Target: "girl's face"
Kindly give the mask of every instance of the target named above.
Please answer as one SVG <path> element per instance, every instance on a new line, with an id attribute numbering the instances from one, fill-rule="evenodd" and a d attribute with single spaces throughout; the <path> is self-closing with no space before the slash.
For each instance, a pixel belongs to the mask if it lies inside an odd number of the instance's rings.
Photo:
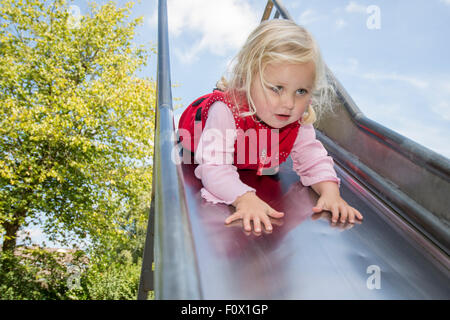
<path id="1" fill-rule="evenodd" d="M 254 102 L 257 116 L 268 125 L 274 128 L 281 128 L 299 120 L 307 109 L 311 99 L 315 76 L 315 66 L 312 61 L 302 64 L 290 64 L 286 63 L 268 64 L 264 71 L 263 77 L 268 84 L 264 87 L 260 80 L 259 73 L 255 76 L 251 86 L 251 96 Z"/>

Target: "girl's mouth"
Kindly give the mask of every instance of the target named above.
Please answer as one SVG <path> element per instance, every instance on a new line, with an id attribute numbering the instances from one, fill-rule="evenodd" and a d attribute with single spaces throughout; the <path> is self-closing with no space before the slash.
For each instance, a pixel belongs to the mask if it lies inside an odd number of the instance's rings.
<path id="1" fill-rule="evenodd" d="M 287 121 L 290 117 L 289 115 L 279 114 L 275 114 L 275 116 L 278 120 L 283 121 Z"/>

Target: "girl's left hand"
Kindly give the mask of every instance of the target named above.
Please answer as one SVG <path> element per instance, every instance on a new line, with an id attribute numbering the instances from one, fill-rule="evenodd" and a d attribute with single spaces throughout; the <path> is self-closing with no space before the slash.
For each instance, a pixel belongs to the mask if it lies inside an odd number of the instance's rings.
<path id="1" fill-rule="evenodd" d="M 340 215 L 340 222 L 345 223 L 348 218 L 348 222 L 353 223 L 355 222 L 355 218 L 362 220 L 363 218 L 362 214 L 357 210 L 349 205 L 339 195 L 333 194 L 323 194 L 318 200 L 316 206 L 312 208 L 313 212 L 316 213 L 326 210 L 332 212 L 332 222 L 336 224 Z"/>

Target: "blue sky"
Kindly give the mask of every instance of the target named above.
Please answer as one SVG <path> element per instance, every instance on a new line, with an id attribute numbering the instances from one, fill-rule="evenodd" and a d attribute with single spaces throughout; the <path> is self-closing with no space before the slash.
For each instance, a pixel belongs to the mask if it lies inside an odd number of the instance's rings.
<path id="1" fill-rule="evenodd" d="M 448 33 L 450 29 L 450 0 L 384 0 L 380 1 L 344 0 L 284 0 L 283 3 L 297 23 L 303 25 L 314 35 L 320 46 L 326 63 L 351 96 L 361 110 L 370 118 L 404 135 L 445 156 L 450 158 L 450 44 Z M 259 22 L 266 3 L 266 0 L 168 0 L 170 41 L 171 69 L 174 102 L 179 108 L 175 113 L 177 118 L 188 104 L 199 96 L 211 91 L 250 32 Z M 157 46 L 157 1 L 142 0 L 134 6 L 133 16 L 144 16 L 144 23 L 138 30 L 137 43 Z M 366 11 L 373 4 L 379 9 L 380 29 L 369 29 L 366 22 L 374 14 Z M 156 56 L 151 56 L 147 67 L 140 72 L 140 76 L 156 79 Z M 81 14 L 87 14 L 87 0 L 76 0 L 72 3 L 77 6 Z M 45 238 L 40 229 L 31 228 L 32 237 L 36 242 Z M 120 6 L 127 2 L 120 0 Z M 108 1 L 96 1 L 100 4 Z"/>
<path id="2" fill-rule="evenodd" d="M 450 29 L 450 0 L 381 1 L 283 0 L 284 4 L 296 22 L 308 28 L 318 41 L 327 64 L 352 97 L 361 110 L 370 118 L 450 158 L 450 63 L 450 44 L 447 33 Z M 216 0 L 168 0 L 172 83 L 178 85 L 173 91 L 173 95 L 181 100 L 174 102 L 185 107 L 197 97 L 211 90 L 251 30 L 259 23 L 266 0 Z M 146 17 L 145 34 L 147 39 L 156 43 L 156 1 L 142 3 Z M 371 4 L 379 7 L 380 29 L 367 28 L 367 21 L 373 13 L 365 11 Z"/>
<path id="3" fill-rule="evenodd" d="M 450 154 L 450 73 L 450 42 L 447 34 L 450 29 L 450 0 L 338 0 L 282 0 L 295 21 L 310 30 L 318 42 L 326 63 L 366 116 L 449 158 Z M 177 86 L 173 88 L 174 105 L 181 107 L 174 113 L 177 118 L 185 107 L 197 97 L 210 91 L 226 69 L 228 63 L 237 52 L 249 33 L 259 22 L 266 3 L 266 0 L 168 0 L 172 84 Z M 143 0 L 134 5 L 133 16 L 144 16 L 144 25 L 139 28 L 136 43 L 157 45 L 157 0 Z M 372 5 L 379 9 L 380 29 L 369 29 L 366 24 L 374 12 L 367 13 L 367 8 Z M 151 56 L 148 67 L 141 71 L 140 75 L 156 79 L 156 56 Z M 81 14 L 86 13 L 86 0 L 76 0 L 72 3 L 80 7 Z M 119 6 L 128 1 L 120 0 Z M 107 1 L 96 1 L 101 4 Z"/>

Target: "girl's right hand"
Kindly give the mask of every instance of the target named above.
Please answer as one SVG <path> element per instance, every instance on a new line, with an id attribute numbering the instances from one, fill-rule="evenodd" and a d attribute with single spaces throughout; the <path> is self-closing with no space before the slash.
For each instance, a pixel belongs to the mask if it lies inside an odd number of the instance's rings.
<path id="1" fill-rule="evenodd" d="M 251 222 L 253 220 L 254 231 L 258 233 L 261 232 L 261 222 L 263 223 L 267 231 L 272 231 L 272 226 L 269 217 L 276 218 L 281 218 L 284 216 L 284 212 L 279 212 L 270 207 L 267 203 L 262 200 L 253 192 L 247 192 L 236 199 L 232 204 L 236 209 L 235 213 L 230 216 L 225 220 L 225 225 L 242 218 L 245 231 L 252 231 Z"/>

